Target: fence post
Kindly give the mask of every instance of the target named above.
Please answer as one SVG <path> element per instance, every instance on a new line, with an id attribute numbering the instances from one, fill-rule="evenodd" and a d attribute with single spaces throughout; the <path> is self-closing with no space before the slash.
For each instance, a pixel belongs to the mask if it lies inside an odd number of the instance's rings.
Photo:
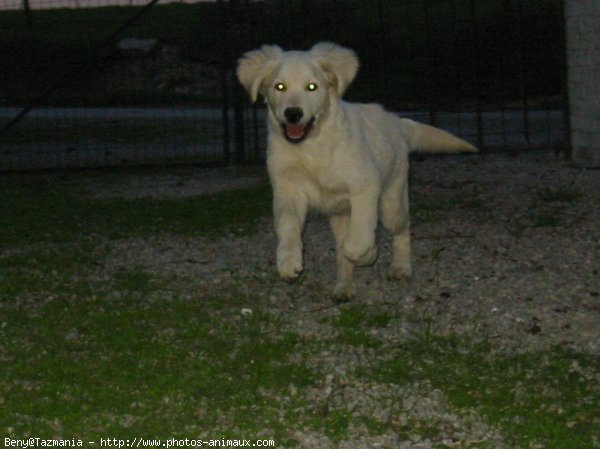
<path id="1" fill-rule="evenodd" d="M 524 15 L 522 0 L 517 0 L 518 14 L 517 26 L 518 32 L 517 37 L 518 35 L 519 67 L 519 80 L 521 85 L 521 89 L 523 110 L 523 120 L 525 143 L 528 148 L 530 145 L 529 118 L 529 107 L 527 91 L 527 73 L 526 69 L 527 65 L 525 61 L 524 34 L 525 32 L 523 23 Z"/>
<path id="2" fill-rule="evenodd" d="M 30 32 L 32 30 L 33 26 L 33 20 L 30 7 L 29 0 L 23 0 L 23 7 L 27 26 Z"/>
<path id="3" fill-rule="evenodd" d="M 223 157 L 223 161 L 224 165 L 229 165 L 230 161 L 230 134 L 229 111 L 229 90 L 230 81 L 228 76 L 230 69 L 229 56 L 227 51 L 222 51 L 221 56 L 220 78 L 221 84 L 221 106 L 222 128 L 222 133 L 223 141 L 222 145 Z M 223 17 L 223 0 L 217 0 L 220 15 L 221 23 L 224 24 Z"/>
<path id="4" fill-rule="evenodd" d="M 381 66 L 381 72 L 382 90 L 378 93 L 380 97 L 380 101 L 386 106 L 390 107 L 391 92 L 389 78 L 389 65 L 387 55 L 388 48 L 387 43 L 388 39 L 387 32 L 385 25 L 385 19 L 384 8 L 382 0 L 378 0 L 377 4 L 378 12 L 379 29 L 380 33 L 379 42 L 379 63 Z"/>
<path id="5" fill-rule="evenodd" d="M 218 18 L 223 34 L 224 48 L 220 55 L 221 56 L 220 65 L 221 99 L 222 138 L 223 138 L 222 148 L 223 164 L 228 166 L 231 162 L 230 145 L 230 131 L 229 108 L 230 101 L 229 96 L 231 82 L 229 78 L 231 57 L 228 42 L 227 35 L 229 28 L 229 24 L 227 18 L 227 12 L 224 0 L 217 0 Z"/>
<path id="6" fill-rule="evenodd" d="M 571 161 L 572 155 L 571 129 L 570 116 L 570 95 L 568 85 L 568 63 L 567 40 L 566 36 L 567 30 L 567 19 L 565 11 L 567 0 L 563 0 L 560 10 L 559 17 L 560 40 L 561 54 L 561 91 L 563 118 L 565 132 L 564 145 L 563 149 L 565 158 Z"/>
<path id="7" fill-rule="evenodd" d="M 240 166 L 246 162 L 245 133 L 244 113 L 245 103 L 244 97 L 245 93 L 239 83 L 236 81 L 235 76 L 232 76 L 232 95 L 233 117 L 233 140 L 234 152 L 233 163 Z M 229 0 L 229 10 L 227 15 L 228 23 L 227 29 L 229 33 L 229 51 L 232 56 L 231 61 L 234 65 L 237 56 L 242 47 L 240 40 L 242 32 L 240 26 L 243 21 L 240 0 Z"/>
<path id="8" fill-rule="evenodd" d="M 430 124 L 435 126 L 437 119 L 436 121 L 435 92 L 435 83 L 433 78 L 435 71 L 433 63 L 432 45 L 431 22 L 431 8 L 432 10 L 431 0 L 424 0 L 423 4 L 424 6 L 424 13 L 426 48 L 427 70 L 427 77 L 429 92 L 429 112 Z"/>
<path id="9" fill-rule="evenodd" d="M 475 0 L 470 0 L 470 14 L 472 33 L 474 58 L 473 58 L 475 66 L 473 71 L 475 78 L 476 111 L 477 129 L 477 137 L 478 147 L 481 151 L 483 147 L 483 127 L 482 120 L 481 97 L 481 93 L 480 76 L 479 72 L 480 68 L 480 49 L 479 44 L 477 13 Z"/>

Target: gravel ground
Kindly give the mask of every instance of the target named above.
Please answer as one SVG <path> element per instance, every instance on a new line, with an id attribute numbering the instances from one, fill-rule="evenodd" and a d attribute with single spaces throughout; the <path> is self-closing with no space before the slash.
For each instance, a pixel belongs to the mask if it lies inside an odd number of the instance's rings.
<path id="1" fill-rule="evenodd" d="M 509 354 L 547 349 L 557 345 L 595 354 L 600 353 L 600 177 L 598 171 L 578 169 L 548 153 L 530 153 L 516 157 L 501 155 L 435 158 L 412 162 L 411 185 L 414 279 L 408 287 L 401 288 L 382 274 L 390 257 L 389 236 L 382 230 L 379 236 L 380 255 L 376 265 L 356 271 L 356 298 L 351 303 L 405 317 L 377 330 L 377 337 L 391 346 L 411 338 L 420 322 L 409 317 L 429 317 L 433 333 L 466 335 L 490 340 L 498 353 Z M 267 311 L 282 317 L 285 328 L 306 336 L 325 340 L 337 332 L 330 322 L 346 305 L 335 305 L 328 295 L 334 283 L 334 242 L 325 219 L 317 216 L 310 218 L 305 234 L 305 272 L 299 282 L 290 286 L 277 278 L 274 262 L 275 242 L 271 219 L 266 219 L 257 234 L 248 238 L 230 237 L 214 241 L 176 237 L 151 241 L 136 239 L 119 242 L 107 264 L 108 271 L 136 267 L 178 282 L 193 300 L 218 291 L 222 295 L 246 293 L 246 309 Z M 313 355 L 309 363 L 324 374 L 325 382 L 320 387 L 301 393 L 314 398 L 315 407 L 348 408 L 367 417 L 395 416 L 399 420 L 427 419 L 436 422 L 441 431 L 434 442 L 416 434 L 401 441 L 392 432 L 373 437 L 361 428 L 351 429 L 349 439 L 336 446 L 326 436 L 298 428 L 294 434 L 304 448 L 431 448 L 438 444 L 469 446 L 486 442 L 490 448 L 510 447 L 496 430 L 489 428 L 474 414 L 457 415 L 448 409 L 443 393 L 422 384 L 406 388 L 384 384 L 365 384 L 350 375 L 355 369 L 383 356 L 361 347 L 343 347 Z M 216 171 L 194 177 L 192 193 L 211 192 L 230 185 L 223 181 L 232 173 Z M 170 178 L 163 184 L 154 179 L 151 189 L 136 190 L 170 197 L 178 182 Z M 261 181 L 262 176 L 237 177 L 233 187 Z"/>

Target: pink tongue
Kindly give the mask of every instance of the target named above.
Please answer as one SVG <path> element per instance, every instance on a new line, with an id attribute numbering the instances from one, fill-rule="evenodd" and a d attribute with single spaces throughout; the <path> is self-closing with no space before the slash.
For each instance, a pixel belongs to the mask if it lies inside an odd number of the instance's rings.
<path id="1" fill-rule="evenodd" d="M 286 124 L 285 127 L 287 135 L 292 138 L 301 138 L 304 132 L 304 125 Z"/>

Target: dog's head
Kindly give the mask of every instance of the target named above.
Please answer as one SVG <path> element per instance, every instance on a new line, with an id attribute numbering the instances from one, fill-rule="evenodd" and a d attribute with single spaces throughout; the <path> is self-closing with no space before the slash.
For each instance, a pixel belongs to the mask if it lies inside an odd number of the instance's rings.
<path id="1" fill-rule="evenodd" d="M 237 74 L 241 83 L 248 92 L 253 102 L 257 100 L 258 94 L 262 95 L 268 105 L 273 118 L 279 125 L 284 136 L 292 143 L 298 143 L 304 140 L 319 123 L 319 119 L 326 110 L 331 98 L 341 96 L 356 75 L 359 65 L 358 59 L 353 51 L 328 42 L 317 43 L 310 51 L 283 51 L 279 46 L 263 46 L 259 49 L 245 53 L 238 63 Z"/>

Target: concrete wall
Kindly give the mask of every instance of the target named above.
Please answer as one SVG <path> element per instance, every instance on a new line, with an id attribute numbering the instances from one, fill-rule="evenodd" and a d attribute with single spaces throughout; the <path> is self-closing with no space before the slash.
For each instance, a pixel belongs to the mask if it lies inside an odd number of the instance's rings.
<path id="1" fill-rule="evenodd" d="M 568 84 L 570 108 L 571 139 L 573 160 L 577 165 L 592 167 L 600 167 L 600 0 L 565 0 L 566 35 L 568 74 Z"/>

